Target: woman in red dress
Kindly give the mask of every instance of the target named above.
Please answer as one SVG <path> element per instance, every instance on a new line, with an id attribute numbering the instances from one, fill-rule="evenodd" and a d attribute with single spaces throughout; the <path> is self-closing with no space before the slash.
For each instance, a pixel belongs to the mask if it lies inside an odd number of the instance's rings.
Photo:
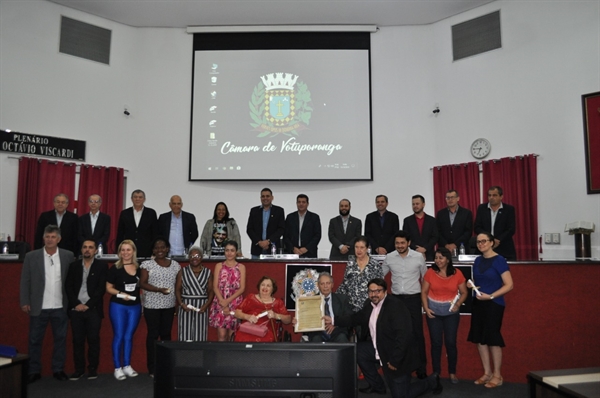
<path id="1" fill-rule="evenodd" d="M 257 284 L 258 294 L 248 295 L 241 304 L 235 311 L 235 317 L 243 321 L 242 325 L 248 323 L 266 328 L 266 333 L 262 337 L 259 329 L 256 335 L 245 331 L 243 326 L 236 332 L 235 341 L 242 342 L 272 342 L 276 341 L 277 322 L 281 322 L 284 324 L 290 324 L 292 319 L 286 308 L 284 303 L 281 299 L 273 297 L 277 290 L 277 284 L 271 277 L 263 276 Z"/>

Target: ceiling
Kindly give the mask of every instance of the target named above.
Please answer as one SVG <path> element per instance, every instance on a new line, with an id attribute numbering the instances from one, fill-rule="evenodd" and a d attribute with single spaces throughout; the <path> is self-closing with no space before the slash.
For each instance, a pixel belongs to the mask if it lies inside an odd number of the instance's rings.
<path id="1" fill-rule="evenodd" d="M 184 28 L 190 26 L 274 25 L 365 25 L 390 26 L 430 24 L 488 3 L 494 0 L 50 0 L 52 2 L 133 27 L 157 27 Z"/>

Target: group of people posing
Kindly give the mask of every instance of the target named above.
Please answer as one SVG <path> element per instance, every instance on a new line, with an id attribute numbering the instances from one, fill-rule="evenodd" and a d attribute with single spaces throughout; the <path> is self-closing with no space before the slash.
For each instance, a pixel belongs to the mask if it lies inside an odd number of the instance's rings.
<path id="1" fill-rule="evenodd" d="M 401 227 L 398 215 L 388 210 L 388 197 L 380 194 L 375 199 L 376 211 L 368 214 L 364 221 L 364 231 L 370 250 L 375 254 L 384 255 L 394 250 L 394 235 L 399 229 L 408 232 L 412 236 L 411 249 L 423 254 L 427 261 L 433 261 L 436 247 L 445 247 L 455 256 L 463 244 L 467 253 L 478 253 L 472 233 L 491 232 L 496 238 L 496 251 L 508 260 L 516 260 L 516 252 L 512 237 L 515 232 L 515 208 L 503 202 L 503 189 L 494 185 L 488 191 L 488 202 L 478 206 L 475 218 L 471 211 L 459 205 L 460 198 L 457 190 L 449 190 L 445 195 L 447 207 L 438 211 L 435 218 L 425 213 L 425 198 L 419 194 L 412 197 L 413 214 L 405 218 Z M 146 198 L 143 190 L 134 190 L 131 196 L 132 206 L 122 211 L 119 217 L 115 248 L 126 239 L 135 242 L 140 259 L 152 256 L 151 244 L 158 235 L 167 238 L 171 246 L 169 254 L 175 256 L 187 254 L 190 247 L 195 246 L 202 248 L 204 256 L 223 256 L 225 241 L 235 241 L 238 245 L 238 256 L 242 257 L 241 237 L 238 225 L 224 202 L 216 203 L 212 218 L 207 220 L 200 235 L 194 214 L 182 210 L 183 202 L 179 195 L 172 196 L 169 202 L 171 210 L 158 216 L 155 210 L 144 206 Z M 309 197 L 300 193 L 296 199 L 297 210 L 286 216 L 283 208 L 273 204 L 273 192 L 265 187 L 260 194 L 261 205 L 251 208 L 246 226 L 246 232 L 251 241 L 250 252 L 253 258 L 276 251 L 295 254 L 302 258 L 317 258 L 322 229 L 319 215 L 308 210 Z M 59 194 L 54 199 L 54 209 L 40 215 L 36 233 L 35 248 L 41 248 L 43 231 L 46 225 L 59 225 L 63 236 L 59 247 L 77 253 L 84 239 L 89 238 L 104 245 L 105 252 L 113 249 L 110 237 L 111 217 L 100 211 L 102 200 L 97 194 L 87 198 L 90 212 L 78 217 L 67 209 L 69 202 L 67 195 Z M 351 214 L 351 201 L 343 198 L 339 203 L 339 215 L 330 220 L 328 230 L 331 247 L 329 258 L 333 260 L 346 260 L 354 251 L 354 243 L 357 237 L 363 235 L 363 222 Z"/>

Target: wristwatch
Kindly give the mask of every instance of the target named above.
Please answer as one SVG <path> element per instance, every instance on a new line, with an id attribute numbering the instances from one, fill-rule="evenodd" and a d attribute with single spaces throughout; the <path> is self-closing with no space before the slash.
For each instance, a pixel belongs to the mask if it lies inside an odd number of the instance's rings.
<path id="1" fill-rule="evenodd" d="M 490 295 L 490 299 L 493 300 L 494 300 L 494 296 L 492 295 Z"/>

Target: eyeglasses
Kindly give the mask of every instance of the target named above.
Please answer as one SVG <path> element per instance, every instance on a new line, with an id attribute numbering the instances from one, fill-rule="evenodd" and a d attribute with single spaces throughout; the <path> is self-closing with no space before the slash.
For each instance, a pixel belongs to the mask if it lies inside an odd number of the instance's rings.
<path id="1" fill-rule="evenodd" d="M 486 240 L 478 240 L 476 241 L 477 245 L 484 244 L 487 242 L 492 241 L 488 239 L 484 239 Z"/>
<path id="2" fill-rule="evenodd" d="M 369 288 L 368 293 L 370 294 L 378 294 L 382 292 L 383 292 L 384 289 L 381 288 L 381 289 L 370 290 Z"/>
<path id="3" fill-rule="evenodd" d="M 444 199 L 449 200 L 454 199 L 458 197 L 455 196 L 446 196 L 446 198 Z"/>

